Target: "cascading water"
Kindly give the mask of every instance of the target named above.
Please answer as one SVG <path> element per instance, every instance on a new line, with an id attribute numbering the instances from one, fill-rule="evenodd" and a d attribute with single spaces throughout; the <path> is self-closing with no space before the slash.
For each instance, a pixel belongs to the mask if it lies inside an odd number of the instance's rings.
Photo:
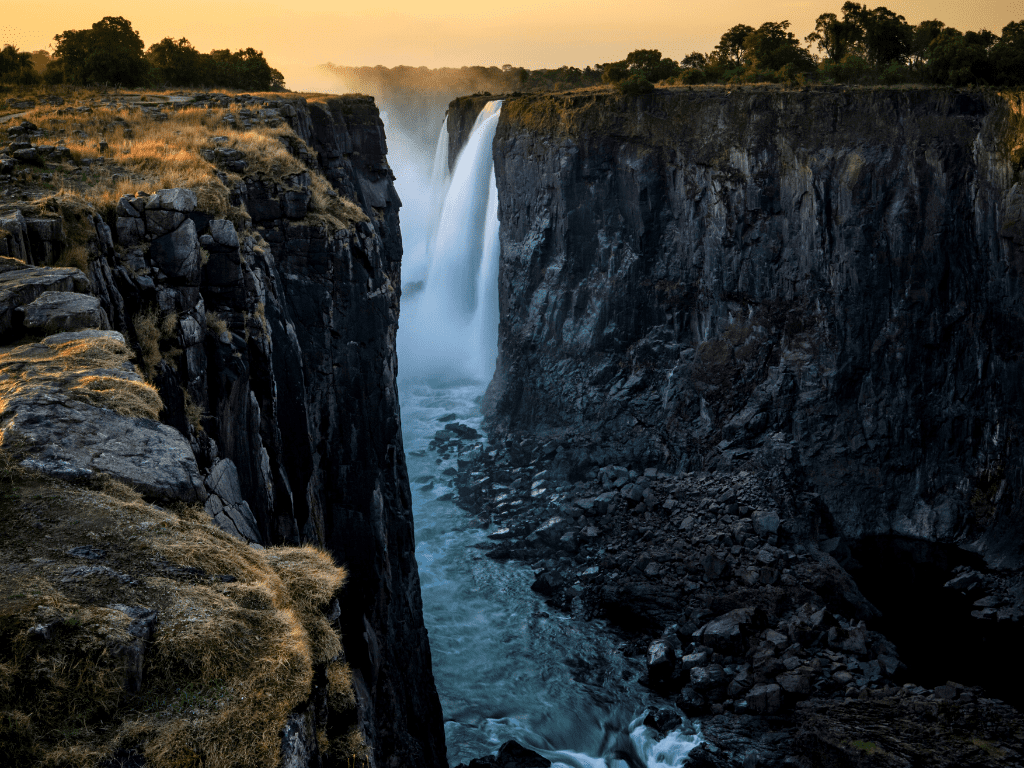
<path id="1" fill-rule="evenodd" d="M 579 622 L 551 613 L 531 589 L 532 573 L 523 563 L 498 563 L 483 556 L 479 546 L 488 540 L 471 517 L 452 503 L 451 475 L 458 469 L 456 459 L 439 459 L 428 447 L 445 419 L 455 418 L 477 429 L 480 425 L 479 400 L 494 369 L 497 344 L 497 273 L 499 249 L 496 189 L 491 151 L 501 105 L 492 101 L 481 113 L 449 179 L 447 172 L 447 134 L 442 129 L 430 191 L 403 189 L 403 157 L 389 154 L 407 209 L 413 200 L 428 208 L 403 213 L 403 236 L 410 221 L 422 228 L 409 239 L 427 244 L 417 255 L 412 277 L 423 284 L 404 291 L 398 344 L 403 427 L 413 498 L 424 615 L 430 636 L 435 678 L 444 711 L 448 758 L 452 765 L 489 753 L 511 738 L 547 757 L 558 768 L 647 768 L 679 766 L 699 740 L 690 724 L 661 737 L 642 723 L 647 708 L 673 708 L 639 685 L 640 664 L 625 656 L 616 638 L 600 624 Z"/>
<path id="2" fill-rule="evenodd" d="M 403 367 L 411 368 L 420 375 L 448 378 L 454 375 L 486 380 L 493 372 L 497 340 L 497 261 L 498 257 L 497 196 L 491 149 L 500 113 L 500 102 L 490 102 L 478 117 L 466 146 L 460 155 L 451 178 L 447 179 L 447 136 L 442 133 L 434 165 L 434 190 L 425 198 L 436 212 L 437 220 L 428 224 L 430 235 L 425 261 L 425 284 L 421 292 L 403 306 L 402 334 L 399 340 L 399 357 Z"/>

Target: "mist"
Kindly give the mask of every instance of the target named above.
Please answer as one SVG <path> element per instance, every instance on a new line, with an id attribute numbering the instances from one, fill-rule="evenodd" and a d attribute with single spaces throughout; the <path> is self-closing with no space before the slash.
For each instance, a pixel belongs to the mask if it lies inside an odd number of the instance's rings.
<path id="1" fill-rule="evenodd" d="M 325 66 L 322 71 L 333 73 L 342 89 L 374 96 L 386 131 L 389 161 L 402 204 L 400 216 L 403 242 L 402 307 L 398 342 L 401 377 L 452 381 L 474 380 L 485 384 L 493 374 L 497 345 L 497 202 L 491 148 L 500 105 L 496 101 L 483 110 L 463 152 L 467 157 L 449 160 L 445 113 L 450 102 L 457 97 L 500 86 L 511 74 L 497 69 L 434 70 L 410 68 L 348 68 Z"/>

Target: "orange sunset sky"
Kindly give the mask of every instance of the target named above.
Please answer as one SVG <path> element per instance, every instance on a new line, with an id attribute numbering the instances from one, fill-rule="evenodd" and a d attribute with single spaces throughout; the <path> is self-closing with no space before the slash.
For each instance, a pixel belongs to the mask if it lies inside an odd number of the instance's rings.
<path id="1" fill-rule="evenodd" d="M 178 0 L 174 3 L 116 2 L 105 0 L 49 3 L 4 1 L 0 24 L 0 45 L 12 44 L 22 50 L 50 49 L 54 35 L 64 30 L 86 28 L 104 16 L 123 16 L 131 21 L 147 47 L 165 37 L 186 38 L 200 51 L 251 46 L 263 51 L 269 63 L 283 73 L 288 87 L 295 90 L 330 90 L 331 82 L 315 71 L 318 64 L 448 66 L 509 64 L 530 67 L 579 66 L 622 59 L 631 49 L 655 48 L 676 60 L 694 50 L 709 51 L 726 29 L 741 22 L 756 27 L 766 21 L 790 20 L 793 32 L 801 39 L 810 32 L 819 13 L 839 12 L 843 0 L 789 0 L 785 2 L 681 0 L 591 0 L 583 3 L 552 0 L 376 0 L 356 2 L 336 0 Z M 881 4 L 905 16 L 911 24 L 935 17 L 962 30 L 986 28 L 998 33 L 1007 22 L 1024 19 L 1024 0 L 894 0 L 885 3 L 867 2 L 869 8 Z"/>

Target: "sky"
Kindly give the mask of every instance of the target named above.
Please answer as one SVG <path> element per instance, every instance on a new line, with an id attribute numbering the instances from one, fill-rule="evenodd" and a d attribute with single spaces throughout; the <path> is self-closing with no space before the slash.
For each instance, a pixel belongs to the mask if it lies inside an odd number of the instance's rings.
<path id="1" fill-rule="evenodd" d="M 427 67 L 508 64 L 532 68 L 579 67 L 622 59 L 635 48 L 654 48 L 677 60 L 693 50 L 709 52 L 726 29 L 741 23 L 756 27 L 766 21 L 789 20 L 797 37 L 806 37 L 820 13 L 838 12 L 844 0 L 733 0 L 724 4 L 702 0 L 524 0 L 491 3 L 486 0 L 382 0 L 351 2 L 343 0 L 178 0 L 174 3 L 116 2 L 109 0 L 80 0 L 42 4 L 17 0 L 0 0 L 0 46 L 12 44 L 21 50 L 49 49 L 56 34 L 68 29 L 85 29 L 106 15 L 127 17 L 147 47 L 165 37 L 186 38 L 200 51 L 252 47 L 262 51 L 269 63 L 284 74 L 287 86 L 294 90 L 328 90 L 330 84 L 315 68 L 322 63 L 361 66 L 402 64 Z M 1024 20 L 1024 0 L 892 0 L 886 3 L 866 2 L 870 8 L 882 3 L 914 24 L 934 17 L 962 30 L 987 28 L 998 34 L 1009 21 Z"/>

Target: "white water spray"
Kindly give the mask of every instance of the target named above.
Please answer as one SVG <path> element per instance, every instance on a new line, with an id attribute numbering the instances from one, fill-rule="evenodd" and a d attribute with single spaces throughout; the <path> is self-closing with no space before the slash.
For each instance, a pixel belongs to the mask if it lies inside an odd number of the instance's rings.
<path id="1" fill-rule="evenodd" d="M 477 118 L 464 149 L 460 153 L 450 178 L 447 173 L 447 131 L 445 126 L 438 141 L 429 201 L 436 224 L 431 223 L 425 259 L 424 289 L 403 297 L 402 330 L 398 344 L 403 376 L 449 381 L 468 379 L 487 381 L 493 373 L 497 347 L 497 266 L 499 249 L 496 188 L 491 150 L 502 103 L 497 101 L 488 103 Z"/>

